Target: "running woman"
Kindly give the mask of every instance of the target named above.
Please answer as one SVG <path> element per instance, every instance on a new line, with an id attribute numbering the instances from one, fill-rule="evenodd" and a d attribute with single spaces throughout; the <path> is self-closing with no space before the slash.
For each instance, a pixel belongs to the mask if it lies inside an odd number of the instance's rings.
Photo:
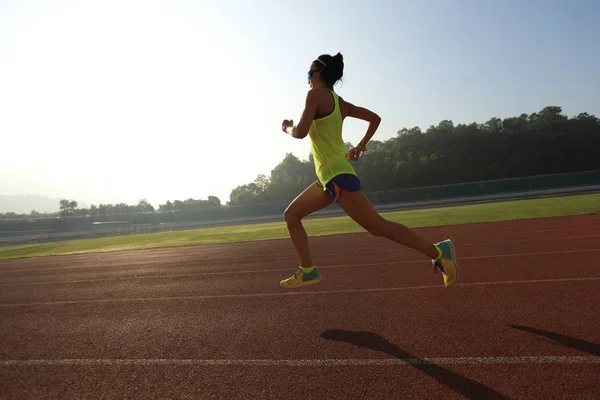
<path id="1" fill-rule="evenodd" d="M 381 118 L 373 112 L 365 108 L 356 106 L 339 97 L 332 87 L 343 77 L 344 62 L 342 54 L 322 55 L 313 61 L 308 72 L 308 80 L 311 87 L 307 94 L 304 111 L 298 124 L 294 126 L 293 120 L 283 120 L 282 130 L 295 138 L 302 139 L 309 136 L 317 177 L 317 181 L 304 190 L 286 209 L 284 216 L 290 235 L 300 260 L 300 266 L 293 276 L 281 281 L 280 285 L 287 288 L 295 288 L 320 283 L 321 277 L 311 257 L 307 234 L 302 224 L 303 218 L 335 202 L 357 223 L 374 236 L 384 237 L 416 250 L 432 260 L 434 272 L 442 272 L 445 286 L 451 286 L 456 280 L 458 272 L 454 246 L 450 239 L 434 244 L 427 241 L 403 225 L 388 221 L 379 215 L 361 189 L 360 182 L 349 160 L 357 161 L 380 124 Z M 342 124 L 347 116 L 367 121 L 369 125 L 365 135 L 357 146 L 347 151 L 342 136 Z"/>

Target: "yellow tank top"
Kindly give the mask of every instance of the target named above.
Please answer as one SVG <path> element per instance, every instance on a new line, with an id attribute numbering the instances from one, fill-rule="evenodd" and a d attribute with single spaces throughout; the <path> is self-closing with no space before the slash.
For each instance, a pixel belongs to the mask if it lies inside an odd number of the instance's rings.
<path id="1" fill-rule="evenodd" d="M 342 129 L 343 121 L 339 105 L 339 96 L 332 90 L 326 89 L 333 95 L 335 107 L 332 113 L 324 117 L 313 120 L 309 132 L 311 147 L 315 165 L 316 174 L 324 190 L 327 183 L 336 176 L 342 174 L 351 174 L 356 175 L 354 168 L 346 158 L 346 148 L 342 136 Z"/>

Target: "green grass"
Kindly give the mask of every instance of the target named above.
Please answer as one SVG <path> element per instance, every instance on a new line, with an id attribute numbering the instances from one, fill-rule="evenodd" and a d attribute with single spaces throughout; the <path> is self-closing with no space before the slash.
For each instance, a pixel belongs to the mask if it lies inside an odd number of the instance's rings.
<path id="1" fill-rule="evenodd" d="M 41 256 L 156 248 L 161 247 L 187 246 L 205 244 L 277 239 L 289 237 L 286 227 L 283 222 L 242 225 L 238 226 L 206 228 L 191 230 L 82 240 L 0 248 L 0 259 L 6 259 Z M 382 213 L 386 219 L 402 223 L 410 228 L 534 218 L 600 213 L 600 194 L 529 200 L 525 200 L 418 210 Z M 359 232 L 365 231 L 347 216 L 305 220 L 306 231 L 312 236 Z"/>

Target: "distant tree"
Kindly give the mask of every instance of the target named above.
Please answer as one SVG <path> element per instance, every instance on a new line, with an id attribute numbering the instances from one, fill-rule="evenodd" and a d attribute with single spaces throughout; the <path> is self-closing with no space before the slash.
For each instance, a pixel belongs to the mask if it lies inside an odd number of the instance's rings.
<path id="1" fill-rule="evenodd" d="M 154 207 L 145 199 L 140 199 L 136 207 L 137 211 L 142 212 L 151 212 L 155 211 Z"/>
<path id="2" fill-rule="evenodd" d="M 208 200 L 209 206 L 213 207 L 216 206 L 221 206 L 221 202 L 219 198 L 215 196 L 208 196 Z"/>
<path id="3" fill-rule="evenodd" d="M 114 205 L 113 209 L 113 213 L 115 214 L 122 215 L 135 211 L 135 206 L 131 206 L 126 204 L 126 203 L 121 202 Z"/>
<path id="4" fill-rule="evenodd" d="M 264 192 L 256 183 L 252 182 L 252 183 L 241 185 L 232 190 L 230 197 L 230 204 L 235 205 L 252 204 L 260 202 L 264 196 Z"/>
<path id="5" fill-rule="evenodd" d="M 159 211 L 173 211 L 174 207 L 173 208 L 173 204 L 171 201 L 167 201 L 166 204 L 159 205 Z"/>
<path id="6" fill-rule="evenodd" d="M 60 210 L 59 214 L 61 217 L 65 217 L 75 215 L 75 210 L 77 209 L 78 205 L 77 201 L 64 199 L 59 200 L 59 210 Z"/>

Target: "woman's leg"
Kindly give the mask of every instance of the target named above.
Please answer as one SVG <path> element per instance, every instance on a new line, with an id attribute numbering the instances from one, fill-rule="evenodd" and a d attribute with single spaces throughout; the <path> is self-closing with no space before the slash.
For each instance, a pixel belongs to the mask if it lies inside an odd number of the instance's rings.
<path id="1" fill-rule="evenodd" d="M 301 221 L 305 217 L 333 203 L 333 199 L 327 191 L 323 191 L 320 185 L 315 182 L 302 192 L 288 207 L 283 214 L 293 243 L 300 259 L 300 263 L 301 267 L 308 268 L 314 265 L 309 249 L 308 237 Z"/>
<path id="2" fill-rule="evenodd" d="M 436 247 L 403 225 L 387 220 L 380 216 L 362 191 L 350 192 L 344 190 L 337 204 L 356 222 L 369 232 L 374 235 L 388 238 L 398 243 L 414 249 L 435 260 L 439 257 L 439 253 Z"/>
<path id="3" fill-rule="evenodd" d="M 458 275 L 458 265 L 455 258 L 455 251 L 454 246 L 451 240 L 446 240 L 435 245 L 427 241 L 403 225 L 386 220 L 379 215 L 362 191 L 358 191 L 352 192 L 343 190 L 337 204 L 356 222 L 373 235 L 387 238 L 418 251 L 427 256 L 434 261 L 434 271 L 442 271 L 445 286 L 450 286 L 455 283 Z"/>

